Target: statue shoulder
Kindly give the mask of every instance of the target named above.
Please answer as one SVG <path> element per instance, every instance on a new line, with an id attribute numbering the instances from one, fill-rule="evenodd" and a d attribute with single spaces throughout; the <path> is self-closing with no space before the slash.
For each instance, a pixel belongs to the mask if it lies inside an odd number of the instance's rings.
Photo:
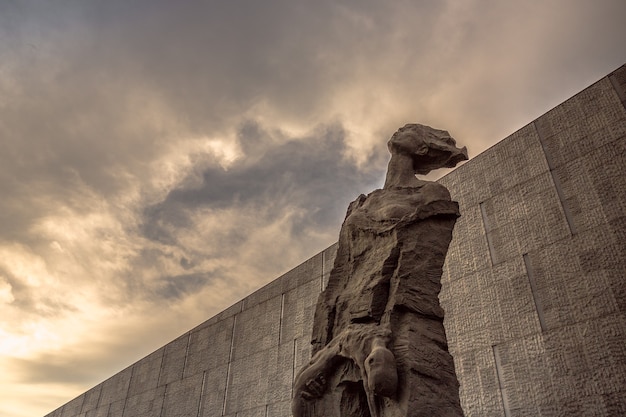
<path id="1" fill-rule="evenodd" d="M 428 200 L 433 201 L 440 201 L 442 200 L 447 201 L 451 201 L 451 196 L 449 190 L 444 186 L 436 182 L 429 182 L 424 185 L 421 192 L 425 195 Z"/>

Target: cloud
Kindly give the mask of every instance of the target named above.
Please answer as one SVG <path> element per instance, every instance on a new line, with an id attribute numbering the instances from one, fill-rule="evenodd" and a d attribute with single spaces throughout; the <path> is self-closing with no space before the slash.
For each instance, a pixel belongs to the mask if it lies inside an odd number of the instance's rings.
<path id="1" fill-rule="evenodd" d="M 245 286 L 248 291 L 258 286 L 331 243 L 343 218 L 347 204 L 363 190 L 373 189 L 382 182 L 384 159 L 372 157 L 369 171 L 362 171 L 355 162 L 346 157 L 346 147 L 343 128 L 337 125 L 319 126 L 303 137 L 292 138 L 278 128 L 266 127 L 248 119 L 238 127 L 236 136 L 242 155 L 225 169 L 216 162 L 196 157 L 198 169 L 192 171 L 160 201 L 143 208 L 139 230 L 153 250 L 143 255 L 138 274 L 149 265 L 158 265 L 157 271 L 169 271 L 168 282 L 182 282 L 183 275 L 198 278 L 202 273 L 206 280 L 238 280 L 249 277 Z M 302 241 L 302 246 L 294 251 L 292 241 Z"/>
<path id="2" fill-rule="evenodd" d="M 345 159 L 346 148 L 343 129 L 339 126 L 319 127 L 304 138 L 287 138 L 280 133 L 273 135 L 254 121 L 246 121 L 240 128 L 237 136 L 244 155 L 226 170 L 213 164 L 192 175 L 201 177 L 200 182 L 183 180 L 183 186 L 173 188 L 164 200 L 145 209 L 145 221 L 143 228 L 148 236 L 170 243 L 174 241 L 165 229 L 170 225 L 173 230 L 185 232 L 194 225 L 189 219 L 196 209 L 217 209 L 251 207 L 266 216 L 280 215 L 285 208 L 296 207 L 307 211 L 307 217 L 301 220 L 316 227 L 325 226 L 330 222 L 335 227 L 341 219 L 341 214 L 337 212 L 340 201 L 346 204 L 358 195 L 359 191 L 378 182 L 383 174 L 384 160 L 372 158 L 369 172 L 363 172 L 353 162 Z M 185 182 L 194 183 L 185 187 Z"/>

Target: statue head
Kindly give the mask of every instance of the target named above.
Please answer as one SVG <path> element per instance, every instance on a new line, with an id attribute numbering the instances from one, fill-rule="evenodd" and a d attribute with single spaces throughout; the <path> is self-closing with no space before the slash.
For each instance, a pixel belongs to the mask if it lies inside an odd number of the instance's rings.
<path id="1" fill-rule="evenodd" d="M 395 397 L 398 385 L 397 366 L 395 358 L 392 352 L 383 345 L 375 346 L 366 359 L 364 365 L 368 380 L 368 389 L 376 395 L 387 397 Z"/>
<path id="2" fill-rule="evenodd" d="M 407 124 L 394 133 L 388 143 L 388 147 L 393 159 L 394 155 L 403 155 L 411 158 L 413 174 L 417 174 L 424 175 L 435 169 L 447 167 L 448 168 L 455 167 L 460 161 L 467 160 L 468 156 L 466 147 L 460 148 L 456 148 L 456 142 L 447 131 L 432 128 L 428 126 L 417 124 Z"/>

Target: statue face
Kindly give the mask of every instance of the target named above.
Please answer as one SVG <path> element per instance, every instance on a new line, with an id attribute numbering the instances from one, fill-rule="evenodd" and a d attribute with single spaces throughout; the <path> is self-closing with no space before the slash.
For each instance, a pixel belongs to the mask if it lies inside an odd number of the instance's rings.
<path id="1" fill-rule="evenodd" d="M 413 162 L 414 173 L 424 175 L 432 170 L 446 167 L 450 168 L 455 166 L 458 162 L 468 159 L 467 150 L 465 147 L 461 148 L 456 148 L 456 142 L 447 131 L 435 129 L 427 126 L 416 124 L 408 124 L 396 132 L 388 142 L 388 146 L 392 156 L 397 154 L 410 156 Z"/>

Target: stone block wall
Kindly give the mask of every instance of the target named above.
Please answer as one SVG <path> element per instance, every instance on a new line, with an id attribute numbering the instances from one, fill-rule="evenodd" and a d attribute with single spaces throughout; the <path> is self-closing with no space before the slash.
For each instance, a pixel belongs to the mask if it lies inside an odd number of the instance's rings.
<path id="1" fill-rule="evenodd" d="M 442 178 L 462 210 L 444 268 L 440 298 L 446 313 L 445 325 L 461 388 L 461 400 L 466 417 L 559 416 L 626 416 L 626 66 L 622 67 Z M 310 357 L 309 342 L 315 304 L 331 270 L 336 248 L 335 244 L 248 297 L 49 414 L 54 417 L 166 417 L 170 416 L 289 417 L 292 376 Z"/>
<path id="2" fill-rule="evenodd" d="M 440 180 L 459 202 L 462 216 L 457 223 L 444 271 L 441 301 L 446 313 L 445 325 L 461 386 L 461 399 L 466 416 L 626 416 L 626 110 L 624 106 L 626 70 L 624 66 L 521 129 Z"/>

